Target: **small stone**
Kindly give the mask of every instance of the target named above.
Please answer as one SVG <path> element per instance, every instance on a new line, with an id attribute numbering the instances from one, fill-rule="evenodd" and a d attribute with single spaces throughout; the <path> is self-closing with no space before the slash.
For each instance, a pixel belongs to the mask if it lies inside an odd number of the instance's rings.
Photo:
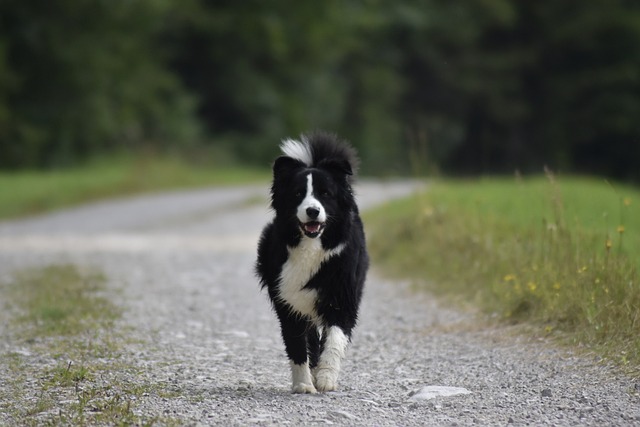
<path id="1" fill-rule="evenodd" d="M 439 397 L 447 397 L 468 394 L 472 392 L 464 388 L 458 387 L 434 386 L 427 386 L 421 388 L 421 389 L 411 393 L 408 400 L 411 401 L 430 400 Z M 452 404 L 448 403 L 449 407 Z"/>
<path id="2" fill-rule="evenodd" d="M 356 416 L 346 411 L 336 410 L 334 411 L 328 412 L 335 417 L 340 418 L 345 418 L 349 420 L 357 420 Z"/>
<path id="3" fill-rule="evenodd" d="M 552 395 L 551 389 L 547 388 L 545 389 L 543 389 L 541 393 L 542 397 L 551 397 Z"/>
<path id="4" fill-rule="evenodd" d="M 509 417 L 508 422 L 508 424 L 514 424 L 515 422 L 513 418 L 511 417 Z"/>
<path id="5" fill-rule="evenodd" d="M 238 390 L 249 390 L 253 388 L 254 388 L 255 383 L 253 381 L 245 379 L 241 380 L 240 380 L 238 384 Z"/>

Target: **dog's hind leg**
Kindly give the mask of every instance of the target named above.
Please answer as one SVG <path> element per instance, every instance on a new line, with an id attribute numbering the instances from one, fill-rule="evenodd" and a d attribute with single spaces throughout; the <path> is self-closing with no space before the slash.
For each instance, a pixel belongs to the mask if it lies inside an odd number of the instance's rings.
<path id="1" fill-rule="evenodd" d="M 318 364 L 314 371 L 315 382 L 315 386 L 318 391 L 331 391 L 336 390 L 337 384 L 337 380 L 340 370 L 342 359 L 344 358 L 349 339 L 343 330 L 338 326 L 330 326 L 324 330 L 324 347 L 319 357 Z"/>
<path id="2" fill-rule="evenodd" d="M 307 343 L 309 358 L 309 365 L 313 373 L 318 364 L 319 358 L 322 351 L 324 345 L 324 341 L 321 327 L 311 326 L 307 332 Z"/>

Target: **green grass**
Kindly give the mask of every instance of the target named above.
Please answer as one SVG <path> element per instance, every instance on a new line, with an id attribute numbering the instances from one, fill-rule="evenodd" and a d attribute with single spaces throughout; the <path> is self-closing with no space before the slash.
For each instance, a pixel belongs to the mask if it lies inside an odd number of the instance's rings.
<path id="1" fill-rule="evenodd" d="M 13 300 L 22 311 L 17 320 L 28 326 L 24 332 L 34 337 L 53 336 L 78 336 L 99 329 L 112 329 L 112 322 L 120 316 L 119 310 L 102 294 L 105 279 L 101 274 L 93 272 L 81 272 L 71 266 L 50 266 L 42 269 L 24 271 L 17 275 L 13 289 Z"/>
<path id="2" fill-rule="evenodd" d="M 230 165 L 192 165 L 177 157 L 151 155 L 144 157 L 115 157 L 92 162 L 82 167 L 56 171 L 38 171 L 0 172 L 0 219 L 12 218 L 39 213 L 109 197 L 127 195 L 161 190 L 191 188 L 212 185 L 229 185 L 268 180 L 269 171 Z"/>
<path id="3" fill-rule="evenodd" d="M 636 373 L 640 372 L 640 281 L 638 275 L 640 264 L 640 192 L 634 188 L 609 184 L 603 181 L 584 178 L 557 179 L 550 174 L 545 178 L 526 179 L 488 179 L 477 181 L 447 181 L 435 184 L 424 194 L 388 205 L 368 214 L 370 248 L 375 261 L 393 275 L 412 278 L 433 292 L 481 307 L 487 313 L 507 321 L 534 325 L 542 333 L 561 338 L 581 347 L 585 347 L 627 366 Z"/>
<path id="4" fill-rule="evenodd" d="M 9 319 L 9 342 L 20 352 L 12 351 L 0 355 L 0 370 L 13 373 L 4 379 L 0 394 L 0 419 L 12 425 L 150 425 L 157 423 L 164 425 L 176 424 L 168 417 L 153 418 L 137 416 L 134 412 L 135 404 L 149 394 L 158 395 L 163 391 L 158 384 L 144 384 L 139 381 L 140 368 L 127 362 L 122 350 L 129 342 L 124 328 L 117 325 L 122 311 L 107 298 L 106 278 L 100 272 L 81 270 L 71 265 L 55 265 L 22 271 L 9 283 L 0 283 L 0 289 L 4 307 L 3 315 Z"/>

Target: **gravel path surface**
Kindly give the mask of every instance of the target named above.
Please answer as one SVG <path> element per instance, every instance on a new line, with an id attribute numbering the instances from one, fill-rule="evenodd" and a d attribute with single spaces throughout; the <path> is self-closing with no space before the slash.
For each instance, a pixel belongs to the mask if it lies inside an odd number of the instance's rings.
<path id="1" fill-rule="evenodd" d="M 99 268 L 106 273 L 117 303 L 125 308 L 123 323 L 131 326 L 134 339 L 122 356 L 141 369 L 136 381 L 158 385 L 172 394 L 150 393 L 133 405 L 136 415 L 168 417 L 186 425 L 588 425 L 640 425 L 639 384 L 609 368 L 552 347 L 544 343 L 475 324 L 473 316 L 445 308 L 427 295 L 412 293 L 406 284 L 387 282 L 374 272 L 370 274 L 361 311 L 361 319 L 344 363 L 337 392 L 314 395 L 291 395 L 289 369 L 276 320 L 265 294 L 261 293 L 252 271 L 258 234 L 271 215 L 266 208 L 267 185 L 162 194 L 100 203 L 26 220 L 0 223 L 0 280 L 6 281 L 12 271 L 29 266 L 63 262 Z M 413 192 L 416 183 L 405 182 L 384 184 L 369 182 L 357 187 L 362 209 Z M 0 325 L 0 356 L 19 349 L 7 338 L 7 325 Z M 459 394 L 431 398 L 429 386 L 458 387 Z M 0 424 L 8 421 L 0 415 Z"/>

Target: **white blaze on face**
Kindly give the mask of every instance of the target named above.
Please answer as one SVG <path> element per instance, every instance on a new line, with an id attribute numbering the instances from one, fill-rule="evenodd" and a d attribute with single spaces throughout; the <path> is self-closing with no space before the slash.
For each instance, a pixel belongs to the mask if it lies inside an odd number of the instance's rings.
<path id="1" fill-rule="evenodd" d="M 307 176 L 307 184 L 306 195 L 298 207 L 297 212 L 297 218 L 302 224 L 312 221 L 316 221 L 322 223 L 326 222 L 326 211 L 320 202 L 314 197 L 313 184 L 313 176 L 311 172 Z M 311 218 L 307 213 L 307 211 L 310 207 L 319 211 L 317 218 Z"/>

